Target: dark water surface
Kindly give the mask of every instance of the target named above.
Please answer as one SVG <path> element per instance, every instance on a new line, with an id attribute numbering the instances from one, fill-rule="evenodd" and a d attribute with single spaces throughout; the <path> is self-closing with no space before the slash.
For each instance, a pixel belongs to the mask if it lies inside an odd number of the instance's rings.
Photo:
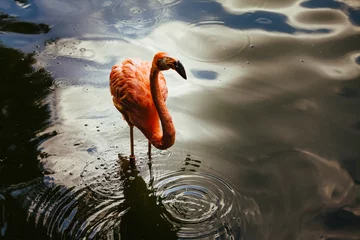
<path id="1" fill-rule="evenodd" d="M 306 1 L 284 0 L 208 0 L 112 0 L 106 1 L 84 0 L 1 0 L 0 8 L 0 239 L 269 239 L 360 239 L 360 2 L 356 0 L 314 0 Z M 127 157 L 129 153 L 129 129 L 113 105 L 108 87 L 110 67 L 128 56 L 150 60 L 156 51 L 166 51 L 183 62 L 188 74 L 188 81 L 183 81 L 175 72 L 166 72 L 169 94 L 167 103 L 177 130 L 177 140 L 173 147 L 165 151 L 154 150 L 152 163 L 147 159 L 147 141 L 139 131 L 135 130 L 137 170 L 129 168 Z"/>

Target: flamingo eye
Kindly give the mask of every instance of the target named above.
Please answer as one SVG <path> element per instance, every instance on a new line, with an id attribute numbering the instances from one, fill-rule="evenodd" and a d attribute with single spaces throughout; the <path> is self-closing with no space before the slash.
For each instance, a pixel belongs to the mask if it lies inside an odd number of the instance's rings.
<path id="1" fill-rule="evenodd" d="M 166 70 L 170 68 L 169 67 L 166 62 L 166 58 L 159 58 L 156 63 L 158 68 L 162 70 Z"/>

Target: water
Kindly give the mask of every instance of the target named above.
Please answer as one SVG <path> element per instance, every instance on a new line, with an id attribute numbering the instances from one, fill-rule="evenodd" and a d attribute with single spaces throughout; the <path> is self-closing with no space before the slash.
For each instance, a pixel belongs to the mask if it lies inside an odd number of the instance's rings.
<path id="1" fill-rule="evenodd" d="M 273 239 L 360 239 L 360 211 L 360 110 L 360 4 L 355 0 L 265 1 L 208 1 L 156 0 L 142 1 L 114 0 L 109 1 L 3 0 L 0 6 L 0 239 Z M 187 71 L 188 81 L 184 81 L 174 72 L 165 72 L 169 93 L 167 103 L 177 131 L 175 146 L 164 151 L 154 149 L 151 163 L 147 157 L 147 140 L 135 129 L 136 170 L 129 167 L 129 128 L 112 104 L 108 86 L 108 78 L 111 66 L 127 57 L 137 57 L 150 61 L 156 51 L 165 51 L 182 61 Z"/>

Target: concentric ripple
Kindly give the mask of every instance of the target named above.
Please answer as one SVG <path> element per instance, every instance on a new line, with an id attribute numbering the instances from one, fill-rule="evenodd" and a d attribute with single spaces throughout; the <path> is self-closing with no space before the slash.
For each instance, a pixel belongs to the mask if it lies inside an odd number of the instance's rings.
<path id="1" fill-rule="evenodd" d="M 178 236 L 182 239 L 240 239 L 241 234 L 244 222 L 241 216 L 240 207 L 240 198 L 231 186 L 225 181 L 217 176 L 205 173 L 177 171 L 164 176 L 154 185 L 156 194 L 168 212 L 164 217 L 179 229 Z"/>
<path id="2" fill-rule="evenodd" d="M 54 80 L 53 85 L 54 88 L 66 88 L 70 86 L 71 86 L 71 80 L 66 78 L 58 78 Z"/>
<path id="3" fill-rule="evenodd" d="M 107 197 L 107 198 L 120 199 L 123 197 L 123 181 L 121 181 L 120 168 L 120 162 L 116 160 L 107 160 L 105 156 L 105 158 L 99 157 L 97 160 L 92 162 L 86 166 L 81 175 L 81 177 L 84 183 L 89 189 L 98 194 Z"/>
<path id="4" fill-rule="evenodd" d="M 94 161 L 90 162 L 83 170 L 80 176 L 85 186 L 93 192 L 104 197 L 112 199 L 119 199 L 123 198 L 124 182 L 128 177 L 124 175 L 136 175 L 140 170 L 142 175 L 148 182 L 151 178 L 148 166 L 149 162 L 147 154 L 147 141 L 141 141 L 135 147 L 137 151 L 136 160 L 136 165 L 137 169 L 132 169 L 125 166 L 129 163 L 128 155 L 118 154 L 120 149 L 127 149 L 128 141 L 126 141 L 126 145 L 120 145 L 116 143 L 110 145 L 108 149 L 102 152 L 99 152 Z M 175 154 L 169 150 L 158 150 L 154 148 L 152 150 L 152 164 L 155 172 L 161 174 L 164 166 L 170 162 L 174 165 L 174 161 L 168 160 L 172 157 L 177 157 L 185 158 L 184 152 L 176 152 Z M 178 166 L 182 166 L 181 162 Z M 123 171 L 129 171 L 126 173 Z"/>
<path id="5" fill-rule="evenodd" d="M 79 44 L 83 43 L 79 40 L 77 39 L 73 39 L 69 38 L 67 39 L 63 39 L 50 41 L 46 42 L 46 46 L 44 52 L 39 56 L 48 59 L 58 59 L 59 61 L 59 57 L 71 58 L 90 59 L 94 58 L 96 53 L 92 50 L 88 48 L 82 47 L 84 46 Z"/>
<path id="6" fill-rule="evenodd" d="M 158 0 L 158 2 L 159 2 L 163 5 L 167 7 L 175 5 L 183 1 L 181 0 Z"/>
<path id="7" fill-rule="evenodd" d="M 102 10 L 103 14 L 102 16 L 107 24 L 114 26 L 117 30 L 123 34 L 130 35 L 135 34 L 137 35 L 142 33 L 142 31 L 148 31 L 158 25 L 169 17 L 170 15 L 168 11 L 169 9 L 165 7 L 167 1 L 164 3 L 154 0 L 146 1 L 138 0 L 134 1 L 128 0 L 123 1 L 118 1 L 111 3 L 107 3 L 102 6 Z M 170 1 L 169 0 L 170 4 L 177 1 Z"/>
<path id="8" fill-rule="evenodd" d="M 178 43 L 183 55 L 192 59 L 205 62 L 216 62 L 231 58 L 245 50 L 249 45 L 249 37 L 244 31 L 236 30 L 226 27 L 222 22 L 216 21 L 204 21 L 189 26 L 189 27 L 181 39 Z"/>

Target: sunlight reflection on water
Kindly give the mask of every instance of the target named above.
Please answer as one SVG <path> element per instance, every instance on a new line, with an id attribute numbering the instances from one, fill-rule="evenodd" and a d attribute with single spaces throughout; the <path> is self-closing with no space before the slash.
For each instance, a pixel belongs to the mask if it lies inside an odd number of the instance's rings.
<path id="1" fill-rule="evenodd" d="M 222 61 L 232 57 L 238 55 L 248 47 L 250 47 L 249 40 L 245 33 L 240 31 L 235 31 L 230 28 L 224 28 L 223 23 L 214 21 L 208 21 L 204 22 L 199 22 L 194 25 L 190 25 L 188 29 L 179 41 L 179 46 L 183 54 L 188 57 L 199 61 L 214 62 Z M 190 41 L 193 44 L 189 44 Z"/>

